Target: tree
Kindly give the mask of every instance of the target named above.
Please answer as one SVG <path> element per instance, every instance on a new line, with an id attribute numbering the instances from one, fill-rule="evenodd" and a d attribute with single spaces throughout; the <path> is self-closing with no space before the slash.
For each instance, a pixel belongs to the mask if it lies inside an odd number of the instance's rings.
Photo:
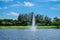
<path id="1" fill-rule="evenodd" d="M 27 25 L 27 14 L 19 14 L 18 19 L 18 24 L 21 25 Z"/>
<path id="2" fill-rule="evenodd" d="M 0 26 L 2 26 L 2 19 L 0 19 Z"/>
<path id="3" fill-rule="evenodd" d="M 43 25 L 43 15 L 37 14 L 35 17 L 36 21 L 36 24 L 39 25 Z"/>
<path id="4" fill-rule="evenodd" d="M 60 25 L 60 19 L 56 17 L 55 17 L 53 21 L 53 25 L 55 25 L 58 29 Z"/>
<path id="5" fill-rule="evenodd" d="M 45 17 L 44 19 L 45 25 L 51 25 L 51 18 L 50 18 L 46 16 Z"/>

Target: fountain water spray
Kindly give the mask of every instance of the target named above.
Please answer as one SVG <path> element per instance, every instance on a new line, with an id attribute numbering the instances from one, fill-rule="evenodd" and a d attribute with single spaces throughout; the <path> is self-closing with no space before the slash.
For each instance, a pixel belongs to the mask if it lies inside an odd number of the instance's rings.
<path id="1" fill-rule="evenodd" d="M 32 22 L 31 31 L 36 31 L 35 20 L 35 16 L 33 14 Z"/>

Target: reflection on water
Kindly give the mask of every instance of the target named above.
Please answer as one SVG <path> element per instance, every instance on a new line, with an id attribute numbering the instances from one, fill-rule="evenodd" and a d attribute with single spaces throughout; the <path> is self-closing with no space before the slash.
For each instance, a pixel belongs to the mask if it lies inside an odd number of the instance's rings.
<path id="1" fill-rule="evenodd" d="M 4 29 L 0 30 L 0 40 L 60 40 L 60 29 L 40 29 L 34 32 L 32 31 L 20 29 L 5 29 L 3 30 Z"/>

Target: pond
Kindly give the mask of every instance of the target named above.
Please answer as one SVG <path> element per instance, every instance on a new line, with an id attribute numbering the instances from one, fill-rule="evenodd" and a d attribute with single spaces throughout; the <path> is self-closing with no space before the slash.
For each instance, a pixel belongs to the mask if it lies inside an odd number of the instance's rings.
<path id="1" fill-rule="evenodd" d="M 60 40 L 60 29 L 37 29 L 36 31 L 32 31 L 21 29 L 1 29 L 0 32 L 0 40 Z"/>

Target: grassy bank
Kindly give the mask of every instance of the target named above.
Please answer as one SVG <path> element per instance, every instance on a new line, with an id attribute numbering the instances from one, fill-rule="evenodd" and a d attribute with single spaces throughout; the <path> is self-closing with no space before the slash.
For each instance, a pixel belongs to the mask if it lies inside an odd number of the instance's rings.
<path id="1" fill-rule="evenodd" d="M 47 29 L 58 28 L 56 26 L 37 26 L 38 29 Z M 60 29 L 60 26 L 59 27 Z"/>
<path id="2" fill-rule="evenodd" d="M 30 26 L 0 26 L 0 29 L 26 29 L 30 28 Z M 56 28 L 56 26 L 37 26 L 37 29 L 45 29 Z M 60 26 L 59 27 L 60 29 Z"/>
<path id="3" fill-rule="evenodd" d="M 28 29 L 30 27 L 26 26 L 0 26 L 0 29 Z"/>

